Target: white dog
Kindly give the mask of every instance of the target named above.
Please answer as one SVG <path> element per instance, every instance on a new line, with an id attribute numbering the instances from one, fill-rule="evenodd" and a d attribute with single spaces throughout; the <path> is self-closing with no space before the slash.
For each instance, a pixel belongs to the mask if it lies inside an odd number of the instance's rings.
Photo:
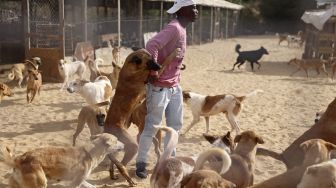
<path id="1" fill-rule="evenodd" d="M 231 94 L 227 94 L 211 96 L 207 96 L 192 92 L 187 91 L 183 91 L 183 99 L 186 104 L 191 108 L 193 119 L 191 123 L 182 134 L 186 134 L 194 125 L 200 121 L 200 116 L 204 116 L 206 121 L 206 133 L 210 132 L 209 131 L 209 120 L 210 116 L 215 115 L 221 113 L 225 114 L 231 126 L 232 130 L 235 130 L 239 135 L 240 129 L 236 120 L 236 116 L 238 115 L 241 110 L 242 106 L 242 102 L 247 98 L 251 96 L 255 95 L 259 92 L 264 92 L 261 90 L 256 90 L 244 96 L 236 96 Z"/>
<path id="2" fill-rule="evenodd" d="M 69 87 L 69 78 L 74 75 L 77 74 L 79 77 L 79 79 L 83 79 L 83 75 L 86 69 L 85 63 L 82 61 L 78 61 L 68 62 L 62 59 L 59 62 L 59 64 L 58 68 L 60 73 L 64 78 L 64 80 L 61 90 L 63 90 L 65 86 Z"/>
<path id="3" fill-rule="evenodd" d="M 82 80 L 78 79 L 70 82 L 67 91 L 71 93 L 75 92 L 80 94 L 86 101 L 89 105 L 94 105 L 101 102 L 110 101 L 110 100 L 112 96 L 112 88 L 110 80 L 105 76 L 98 76 L 94 82 L 90 82 L 85 80 Z"/>
<path id="4" fill-rule="evenodd" d="M 335 188 L 336 186 L 336 159 L 333 159 L 328 161 L 313 165 L 308 167 L 302 177 L 301 181 L 297 186 L 297 188 Z"/>

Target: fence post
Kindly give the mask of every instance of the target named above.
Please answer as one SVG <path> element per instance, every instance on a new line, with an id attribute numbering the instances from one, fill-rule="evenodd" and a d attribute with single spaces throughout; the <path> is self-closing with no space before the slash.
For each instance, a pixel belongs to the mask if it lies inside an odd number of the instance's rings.
<path id="1" fill-rule="evenodd" d="M 65 23 L 64 16 L 64 0 L 59 0 L 59 24 L 60 36 L 59 34 L 60 40 L 60 55 L 61 55 L 63 59 L 65 55 L 65 32 L 64 21 Z"/>
<path id="2" fill-rule="evenodd" d="M 82 0 L 82 9 L 81 7 L 82 11 L 83 25 L 84 36 L 84 40 L 86 43 L 88 39 L 87 30 L 87 20 L 88 22 L 87 17 L 87 0 Z"/>
<path id="3" fill-rule="evenodd" d="M 29 4 L 29 0 L 24 0 L 23 3 L 23 15 L 24 31 L 24 36 L 25 40 L 24 38 L 25 44 L 25 57 L 26 59 L 29 53 L 30 45 L 30 37 L 26 34 L 30 33 L 29 21 L 30 19 Z"/>
<path id="4" fill-rule="evenodd" d="M 139 19 L 140 17 L 139 26 L 139 47 L 143 46 L 143 0 L 140 0 L 139 3 Z"/>

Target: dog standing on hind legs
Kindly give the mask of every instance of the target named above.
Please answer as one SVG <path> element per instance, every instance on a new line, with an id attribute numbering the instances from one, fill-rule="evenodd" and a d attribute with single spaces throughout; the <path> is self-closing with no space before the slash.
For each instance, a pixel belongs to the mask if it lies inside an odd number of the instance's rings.
<path id="1" fill-rule="evenodd" d="M 253 63 L 254 63 L 258 64 L 258 68 L 259 70 L 261 66 L 259 62 L 258 62 L 264 54 L 268 55 L 269 54 L 267 50 L 263 47 L 260 47 L 260 49 L 251 51 L 240 51 L 241 45 L 239 44 L 237 44 L 235 48 L 235 50 L 238 54 L 238 56 L 236 62 L 233 66 L 232 70 L 232 72 L 237 64 L 239 69 L 241 65 L 242 65 L 247 61 L 249 61 L 251 66 L 252 71 L 254 71 L 254 68 Z"/>

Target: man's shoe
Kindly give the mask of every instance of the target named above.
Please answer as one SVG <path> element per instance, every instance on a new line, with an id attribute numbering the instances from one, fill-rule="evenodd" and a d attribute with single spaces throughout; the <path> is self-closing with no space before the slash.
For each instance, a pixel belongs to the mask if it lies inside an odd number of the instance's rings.
<path id="1" fill-rule="evenodd" d="M 146 168 L 146 166 L 147 164 L 143 162 L 139 162 L 137 163 L 136 164 L 136 174 L 139 178 L 143 179 L 147 178 L 148 174 Z"/>

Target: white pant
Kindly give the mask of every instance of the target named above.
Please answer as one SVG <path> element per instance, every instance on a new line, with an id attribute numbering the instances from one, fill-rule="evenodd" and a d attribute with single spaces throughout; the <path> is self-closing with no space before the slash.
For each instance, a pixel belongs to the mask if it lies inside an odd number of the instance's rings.
<path id="1" fill-rule="evenodd" d="M 167 127 L 171 127 L 177 131 L 181 129 L 183 121 L 183 104 L 182 89 L 179 85 L 174 87 L 167 88 L 157 87 L 151 84 L 147 84 L 146 89 L 147 114 L 145 118 L 145 124 L 144 129 L 140 137 L 139 144 L 138 154 L 136 159 L 136 163 L 141 162 L 147 163 L 148 153 L 152 144 L 153 136 L 157 133 L 154 130 L 153 125 L 160 125 L 163 117 L 163 113 L 165 113 Z M 166 147 L 169 138 L 166 135 L 164 142 L 164 147 Z M 172 154 L 175 155 L 175 152 Z"/>

